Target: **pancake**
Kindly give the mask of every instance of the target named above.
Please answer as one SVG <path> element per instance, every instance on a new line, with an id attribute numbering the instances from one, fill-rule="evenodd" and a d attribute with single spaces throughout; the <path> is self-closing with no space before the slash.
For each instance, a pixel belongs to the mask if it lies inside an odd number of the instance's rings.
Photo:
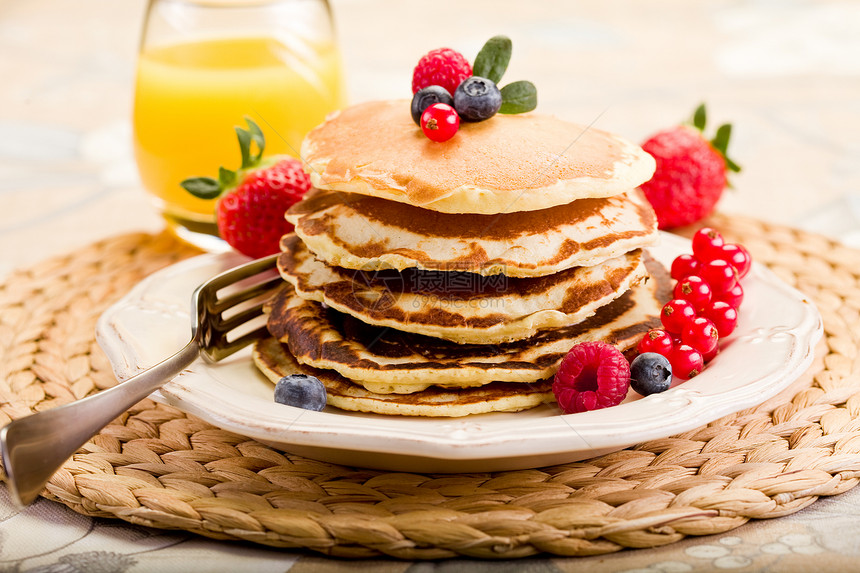
<path id="1" fill-rule="evenodd" d="M 654 244 L 658 237 L 656 216 L 642 193 L 635 191 L 609 198 L 583 199 L 568 204 L 537 211 L 498 215 L 446 214 L 374 197 L 334 191 L 314 190 L 288 211 L 287 219 L 295 225 L 295 232 L 315 255 L 332 266 L 363 270 L 416 268 L 443 271 L 459 270 L 483 275 L 502 274 L 511 277 L 543 276 L 577 266 L 591 266 L 629 251 Z"/>
<path id="2" fill-rule="evenodd" d="M 428 271 L 407 269 L 402 272 L 388 270 L 368 272 L 329 266 L 315 258 L 295 233 L 282 238 L 278 268 L 284 278 L 292 284 L 300 297 L 324 303 L 330 307 L 353 316 L 366 323 L 449 340 L 460 343 L 492 344 L 531 337 L 539 330 L 564 326 L 581 321 L 640 281 L 646 274 L 641 250 L 635 250 L 592 267 L 577 267 L 544 277 L 526 278 L 510 278 L 500 274 L 487 277 L 472 273 Z"/>
<path id="3" fill-rule="evenodd" d="M 352 383 L 334 371 L 316 369 L 298 364 L 285 347 L 275 339 L 269 338 L 256 342 L 253 351 L 253 358 L 257 367 L 275 384 L 283 376 L 295 373 L 310 374 L 320 379 L 326 387 L 328 404 L 344 410 L 376 413 L 381 414 L 432 417 L 456 417 L 493 412 L 514 412 L 534 407 L 544 403 L 554 402 L 551 379 L 531 384 L 515 384 L 498 382 L 475 388 L 452 389 L 432 388 L 411 394 L 377 394 Z"/>
<path id="4" fill-rule="evenodd" d="M 638 146 L 608 132 L 533 112 L 515 115 L 499 114 L 486 121 L 473 123 L 463 122 L 454 138 L 443 143 L 431 142 L 411 120 L 408 101 L 376 101 L 356 105 L 335 113 L 309 133 L 303 142 L 301 152 L 314 187 L 362 194 L 397 201 L 439 212 L 495 214 L 545 209 L 585 198 L 608 197 L 634 189 L 652 177 L 655 167 L 655 160 Z"/>
<path id="5" fill-rule="evenodd" d="M 268 328 L 273 337 L 287 344 L 290 351 L 300 363 L 318 368 L 331 369 L 376 393 L 406 393 L 424 390 L 432 385 L 447 387 L 481 386 L 494 381 L 533 382 L 553 375 L 562 357 L 578 342 L 603 340 L 625 350 L 635 345 L 647 329 L 660 326 L 659 313 L 662 305 L 671 298 L 671 278 L 661 264 L 645 256 L 650 279 L 597 311 L 595 315 L 580 323 L 562 328 L 543 331 L 530 339 L 495 345 L 484 344 L 462 345 L 438 339 L 365 324 L 350 316 L 297 296 L 288 284 L 268 305 Z"/>

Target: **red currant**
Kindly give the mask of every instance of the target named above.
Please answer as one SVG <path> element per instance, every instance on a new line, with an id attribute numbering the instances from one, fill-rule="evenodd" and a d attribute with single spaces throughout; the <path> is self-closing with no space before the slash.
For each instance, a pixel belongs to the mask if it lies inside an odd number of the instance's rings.
<path id="1" fill-rule="evenodd" d="M 704 364 L 704 357 L 698 350 L 686 344 L 682 344 L 675 347 L 669 357 L 669 360 L 672 367 L 673 374 L 679 378 L 687 380 L 694 377 L 702 371 Z"/>
<path id="2" fill-rule="evenodd" d="M 703 360 L 706 365 L 708 363 L 715 358 L 720 351 L 720 347 L 718 343 L 711 352 L 703 354 Z"/>
<path id="3" fill-rule="evenodd" d="M 700 271 L 700 275 L 710 286 L 716 299 L 719 295 L 728 291 L 736 285 L 738 280 L 737 270 L 728 262 L 722 259 L 714 259 L 702 264 Z"/>
<path id="4" fill-rule="evenodd" d="M 670 276 L 676 280 L 681 280 L 690 275 L 697 274 L 700 264 L 700 263 L 692 254 L 683 254 L 676 257 L 671 264 Z"/>
<path id="5" fill-rule="evenodd" d="M 721 247 L 722 252 L 720 258 L 728 261 L 736 270 L 739 278 L 742 278 L 747 275 L 750 269 L 752 260 L 750 255 L 746 248 L 738 244 L 731 243 L 726 244 Z"/>
<path id="6" fill-rule="evenodd" d="M 699 276 L 695 275 L 690 275 L 678 282 L 674 289 L 674 298 L 686 300 L 693 304 L 697 313 L 710 303 L 712 296 L 712 291 L 710 285 Z"/>
<path id="7" fill-rule="evenodd" d="M 443 142 L 449 140 L 455 135 L 459 128 L 460 118 L 456 111 L 452 106 L 442 103 L 437 103 L 428 107 L 421 116 L 420 124 L 423 132 L 430 140 L 437 142 Z"/>
<path id="8" fill-rule="evenodd" d="M 639 342 L 637 346 L 637 352 L 641 354 L 649 352 L 654 352 L 667 358 L 673 347 L 672 336 L 664 330 L 660 329 L 650 329 Z"/>
<path id="9" fill-rule="evenodd" d="M 694 348 L 704 355 L 710 353 L 718 345 L 719 337 L 718 331 L 713 322 L 704 317 L 697 317 L 689 322 L 681 334 L 682 343 L 690 346 Z"/>
<path id="10" fill-rule="evenodd" d="M 728 336 L 736 329 L 738 322 L 738 310 L 725 301 L 714 301 L 703 311 L 702 315 L 710 320 L 716 326 L 720 339 Z"/>
<path id="11" fill-rule="evenodd" d="M 661 321 L 664 327 L 669 333 L 676 334 L 680 334 L 688 322 L 695 318 L 696 312 L 693 304 L 686 300 L 682 299 L 673 299 L 664 305 L 661 311 Z"/>
<path id="12" fill-rule="evenodd" d="M 740 306 L 744 297 L 744 292 L 740 283 L 738 281 L 732 288 L 725 292 L 714 295 L 714 301 L 722 301 L 727 303 L 737 310 Z"/>
<path id="13" fill-rule="evenodd" d="M 720 233 L 713 229 L 708 227 L 703 227 L 694 234 L 692 240 L 692 246 L 693 254 L 700 262 L 706 262 L 718 258 L 721 253 L 721 249 L 724 244 L 724 239 Z"/>

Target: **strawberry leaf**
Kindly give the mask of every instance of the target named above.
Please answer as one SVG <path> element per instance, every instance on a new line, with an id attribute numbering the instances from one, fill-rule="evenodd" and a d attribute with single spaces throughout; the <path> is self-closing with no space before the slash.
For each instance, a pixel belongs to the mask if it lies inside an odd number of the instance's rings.
<path id="1" fill-rule="evenodd" d="M 498 113 L 509 114 L 515 114 L 522 113 L 534 110 L 537 105 L 537 96 L 536 87 L 531 82 L 523 80 L 511 83 L 501 88 L 502 104 Z"/>
<path id="2" fill-rule="evenodd" d="M 731 124 L 723 124 L 718 128 L 714 137 L 711 141 L 712 146 L 723 154 L 726 152 L 732 129 Z"/>
<path id="3" fill-rule="evenodd" d="M 726 167 L 733 172 L 740 172 L 741 168 L 733 161 L 728 157 L 727 150 L 731 135 L 732 129 L 731 124 L 723 124 L 718 128 L 714 137 L 710 143 L 723 157 L 726 163 Z"/>
<path id="4" fill-rule="evenodd" d="M 258 153 L 250 157 L 253 165 L 258 164 L 263 154 L 265 146 L 265 138 L 260 128 L 253 120 L 246 116 L 245 119 L 249 129 L 248 129 L 252 142 L 256 144 L 258 151 Z"/>
<path id="5" fill-rule="evenodd" d="M 698 106 L 693 115 L 692 122 L 693 126 L 700 131 L 704 131 L 706 124 L 707 117 L 706 116 L 706 111 L 705 104 L 703 103 Z"/>
<path id="6" fill-rule="evenodd" d="M 223 167 L 219 167 L 219 183 L 222 189 L 230 187 L 235 184 L 237 175 L 235 171 L 230 170 Z"/>
<path id="7" fill-rule="evenodd" d="M 236 185 L 239 178 L 239 173 L 219 166 L 218 180 L 208 177 L 196 177 L 186 179 L 180 183 L 181 187 L 196 197 L 203 199 L 214 199 L 221 195 L 224 190 Z M 237 126 L 234 127 L 239 143 L 242 160 L 240 170 L 246 170 L 259 166 L 265 147 L 264 135 L 258 125 L 248 117 L 244 117 L 249 129 L 244 129 Z M 256 154 L 251 148 L 256 144 Z"/>
<path id="8" fill-rule="evenodd" d="M 250 132 L 237 126 L 234 128 L 239 142 L 242 160 L 240 169 L 247 169 L 253 166 L 250 147 L 252 138 Z"/>
<path id="9" fill-rule="evenodd" d="M 498 85 L 506 70 L 510 60 L 512 52 L 512 44 L 511 39 L 505 36 L 499 35 L 491 38 L 486 42 L 476 57 L 473 68 L 473 75 L 489 79 Z"/>
<path id="10" fill-rule="evenodd" d="M 213 199 L 219 196 L 222 190 L 221 185 L 215 179 L 207 177 L 197 177 L 183 180 L 180 184 L 184 189 L 196 197 L 203 199 Z"/>
<path id="11" fill-rule="evenodd" d="M 726 165 L 729 170 L 736 173 L 740 172 L 742 169 L 739 165 L 729 158 L 728 157 L 724 157 L 725 161 L 726 161 Z"/>

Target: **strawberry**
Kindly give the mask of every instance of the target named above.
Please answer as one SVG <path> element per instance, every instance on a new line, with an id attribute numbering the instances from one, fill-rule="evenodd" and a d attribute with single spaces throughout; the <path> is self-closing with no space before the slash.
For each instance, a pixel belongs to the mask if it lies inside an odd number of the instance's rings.
<path id="1" fill-rule="evenodd" d="M 251 119 L 246 118 L 249 129 L 235 128 L 238 138 L 243 161 L 239 170 L 233 171 L 220 167 L 218 180 L 207 177 L 188 178 L 181 183 L 182 187 L 195 196 L 205 199 L 218 199 L 216 206 L 216 218 L 220 236 L 237 251 L 256 259 L 279 251 L 279 238 L 293 230 L 293 225 L 286 221 L 285 214 L 289 208 L 303 197 L 310 187 L 310 178 L 303 170 L 301 161 L 287 156 L 275 156 L 263 159 L 265 141 L 262 131 Z M 252 142 L 256 144 L 258 153 L 251 153 Z"/>
<path id="2" fill-rule="evenodd" d="M 727 157 L 727 148 L 731 133 L 731 124 L 724 124 L 718 128 L 714 138 L 708 141 L 703 134 L 706 122 L 705 105 L 701 104 L 694 114 L 691 125 L 682 125 L 659 132 L 643 143 L 642 148 L 656 159 L 656 170 L 654 176 L 641 187 L 657 215 L 659 228 L 666 229 L 687 225 L 700 220 L 712 212 L 724 189 L 728 184 L 726 174 L 727 170 L 739 172 L 741 168 Z"/>

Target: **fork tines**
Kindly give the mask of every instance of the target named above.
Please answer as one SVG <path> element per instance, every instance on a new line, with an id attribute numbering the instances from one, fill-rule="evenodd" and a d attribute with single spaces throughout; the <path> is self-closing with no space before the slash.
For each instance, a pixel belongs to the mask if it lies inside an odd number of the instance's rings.
<path id="1" fill-rule="evenodd" d="M 196 312 L 200 338 L 201 352 L 209 359 L 215 361 L 223 359 L 267 334 L 265 321 L 253 320 L 263 315 L 264 304 L 284 283 L 275 268 L 278 255 L 276 254 L 240 266 L 216 276 L 199 287 L 195 293 L 193 304 Z"/>

